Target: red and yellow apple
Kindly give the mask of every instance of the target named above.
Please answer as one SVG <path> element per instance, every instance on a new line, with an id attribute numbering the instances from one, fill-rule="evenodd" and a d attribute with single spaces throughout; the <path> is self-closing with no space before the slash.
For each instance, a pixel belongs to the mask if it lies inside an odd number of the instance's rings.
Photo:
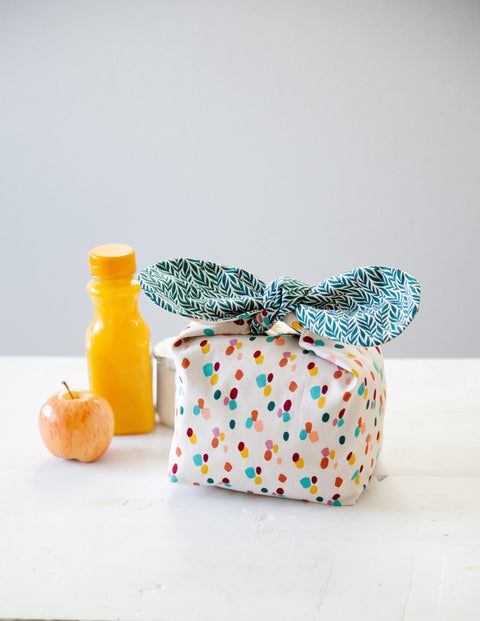
<path id="1" fill-rule="evenodd" d="M 112 439 L 114 430 L 114 416 L 110 405 L 105 399 L 93 393 L 84 390 L 72 391 L 66 386 L 67 390 L 56 393 L 49 398 L 42 407 L 39 414 L 39 427 L 43 442 L 53 455 L 68 459 L 73 459 L 83 462 L 91 462 L 97 460 L 107 449 Z"/>

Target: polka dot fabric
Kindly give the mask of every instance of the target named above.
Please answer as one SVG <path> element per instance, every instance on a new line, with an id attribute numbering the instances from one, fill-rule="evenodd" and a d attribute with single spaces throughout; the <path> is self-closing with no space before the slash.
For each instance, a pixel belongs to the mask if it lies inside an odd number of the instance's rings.
<path id="1" fill-rule="evenodd" d="M 207 486 L 211 485 L 257 494 L 297 499 L 337 506 L 353 504 L 369 483 L 380 452 L 386 395 L 381 351 L 377 348 L 354 347 L 319 337 L 304 329 L 292 315 L 284 333 L 254 336 L 250 334 L 248 321 L 243 320 L 218 323 L 193 322 L 174 342 L 173 351 L 177 372 L 175 428 L 169 463 L 169 476 L 172 482 Z"/>

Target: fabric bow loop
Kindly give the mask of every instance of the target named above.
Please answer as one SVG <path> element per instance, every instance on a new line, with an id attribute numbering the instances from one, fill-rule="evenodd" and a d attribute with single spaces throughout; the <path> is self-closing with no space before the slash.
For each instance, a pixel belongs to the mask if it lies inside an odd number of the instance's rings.
<path id="1" fill-rule="evenodd" d="M 418 310 L 420 302 L 420 285 L 414 277 L 399 269 L 382 266 L 362 267 L 326 280 L 312 287 L 291 277 L 278 278 L 267 284 L 246 270 L 224 266 L 203 260 L 179 258 L 160 262 L 144 269 L 139 275 L 140 284 L 144 293 L 163 309 L 191 318 L 214 321 L 249 319 L 252 333 L 261 335 L 275 322 L 294 312 L 300 324 L 315 334 L 348 344 L 368 347 L 381 345 L 402 333 L 412 320 Z"/>

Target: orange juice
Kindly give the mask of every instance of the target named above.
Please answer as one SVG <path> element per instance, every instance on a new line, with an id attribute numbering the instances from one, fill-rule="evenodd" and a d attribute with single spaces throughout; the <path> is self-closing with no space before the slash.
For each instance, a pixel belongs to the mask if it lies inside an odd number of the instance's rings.
<path id="1" fill-rule="evenodd" d="M 94 317 L 87 330 L 86 339 L 87 356 L 91 391 L 106 398 L 113 410 L 115 422 L 115 434 L 134 434 L 150 432 L 154 426 L 154 413 L 152 391 L 152 376 L 149 328 L 140 314 L 138 306 L 139 284 L 134 277 L 136 266 L 135 253 L 131 247 L 121 244 L 107 244 L 94 248 L 89 255 L 90 272 L 93 277 L 88 284 L 87 290 L 93 301 Z"/>

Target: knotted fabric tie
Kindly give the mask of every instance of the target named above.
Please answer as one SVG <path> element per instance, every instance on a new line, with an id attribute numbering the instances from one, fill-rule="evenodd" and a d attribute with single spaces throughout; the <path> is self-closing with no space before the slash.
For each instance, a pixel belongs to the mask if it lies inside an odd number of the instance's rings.
<path id="1" fill-rule="evenodd" d="M 312 287 L 291 277 L 282 277 L 267 284 L 244 269 L 227 267 L 203 260 L 180 258 L 160 262 L 144 269 L 139 275 L 140 284 L 144 293 L 161 308 L 186 317 L 210 321 L 249 319 L 252 334 L 264 334 L 273 323 L 294 311 L 300 324 L 312 332 L 346 344 L 369 347 L 380 345 L 399 335 L 413 319 L 419 307 L 420 299 L 420 285 L 414 277 L 396 268 L 377 266 L 359 268 L 324 281 Z"/>
<path id="2" fill-rule="evenodd" d="M 262 299 L 262 309 L 267 319 L 267 326 L 275 322 L 282 319 L 289 313 L 295 311 L 310 290 L 310 287 L 299 281 L 290 277 L 285 277 L 276 279 L 266 285 L 264 291 Z"/>

